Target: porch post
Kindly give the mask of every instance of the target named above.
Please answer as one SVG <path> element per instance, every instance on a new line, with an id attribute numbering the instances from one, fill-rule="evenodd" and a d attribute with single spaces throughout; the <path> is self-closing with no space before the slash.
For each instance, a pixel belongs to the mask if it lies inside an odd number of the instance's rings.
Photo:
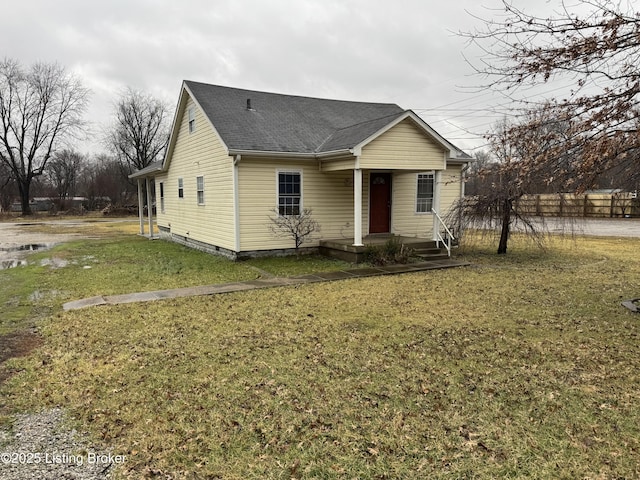
<path id="1" fill-rule="evenodd" d="M 152 239 L 154 238 L 153 225 L 153 213 L 152 206 L 151 185 L 151 181 L 148 177 L 146 180 L 147 202 L 148 214 L 149 234 L 149 238 Z"/>
<path id="2" fill-rule="evenodd" d="M 443 171 L 437 170 L 434 173 L 433 205 L 432 207 L 439 215 L 440 211 L 441 179 L 442 172 Z M 433 215 L 433 240 L 436 241 L 438 240 L 438 233 L 437 229 L 439 229 L 440 225 L 435 213 Z"/>
<path id="3" fill-rule="evenodd" d="M 137 180 L 138 198 L 139 219 L 140 227 L 140 235 L 144 235 L 144 220 L 143 209 L 144 207 L 143 196 L 142 181 L 139 177 Z"/>
<path id="4" fill-rule="evenodd" d="M 354 242 L 353 246 L 363 246 L 362 237 L 362 170 L 359 168 L 355 168 L 354 173 Z"/>

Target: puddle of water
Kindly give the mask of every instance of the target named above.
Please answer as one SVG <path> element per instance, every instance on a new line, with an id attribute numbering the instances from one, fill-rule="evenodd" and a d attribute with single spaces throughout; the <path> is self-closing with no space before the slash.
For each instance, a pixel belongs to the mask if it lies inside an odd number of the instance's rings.
<path id="1" fill-rule="evenodd" d="M 0 247 L 0 252 L 5 255 L 13 253 L 25 253 L 39 251 L 48 249 L 54 246 L 56 243 L 29 243 L 31 244 L 16 245 Z M 10 258 L 6 259 L 0 260 L 0 270 L 25 266 L 29 263 L 25 260 L 20 258 Z"/>
<path id="2" fill-rule="evenodd" d="M 39 290 L 35 290 L 29 297 L 29 300 L 33 302 L 39 302 L 39 301 L 60 296 L 62 292 L 58 290 L 47 290 L 43 291 Z"/>
<path id="3" fill-rule="evenodd" d="M 0 251 L 7 252 L 26 252 L 42 250 L 50 248 L 54 246 L 54 243 L 35 243 L 33 244 L 27 244 L 15 246 L 0 247 Z"/>
<path id="4" fill-rule="evenodd" d="M 69 261 L 64 259 L 53 257 L 51 258 L 47 258 L 40 260 L 40 265 L 43 266 L 48 266 L 55 269 L 62 268 L 63 268 L 69 265 Z"/>
<path id="5" fill-rule="evenodd" d="M 26 266 L 28 262 L 25 260 L 2 260 L 4 261 L 0 261 L 0 270 L 19 267 L 22 266 Z"/>

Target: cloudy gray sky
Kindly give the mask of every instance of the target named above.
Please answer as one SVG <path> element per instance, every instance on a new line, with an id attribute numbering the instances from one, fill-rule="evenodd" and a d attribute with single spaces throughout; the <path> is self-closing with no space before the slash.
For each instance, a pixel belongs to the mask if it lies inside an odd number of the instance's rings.
<path id="1" fill-rule="evenodd" d="M 98 138 L 110 121 L 113 105 L 125 86 L 144 90 L 175 105 L 183 79 L 264 91 L 360 101 L 391 102 L 416 111 L 434 128 L 459 146 L 471 152 L 484 144 L 481 134 L 500 118 L 502 99 L 467 87 L 481 83 L 465 60 L 476 55 L 455 32 L 482 26 L 470 13 L 489 18 L 500 5 L 499 0 L 458 0 L 452 1 L 406 0 L 112 0 L 97 2 L 82 0 L 23 0 L 7 2 L 2 6 L 3 24 L 0 34 L 3 56 L 16 59 L 26 66 L 36 61 L 57 62 L 78 75 L 92 93 L 87 119 L 93 123 L 93 139 Z M 536 6 L 538 11 L 553 8 L 546 0 L 526 0 L 526 4 Z M 99 151 L 94 142 L 77 145 L 80 151 Z"/>

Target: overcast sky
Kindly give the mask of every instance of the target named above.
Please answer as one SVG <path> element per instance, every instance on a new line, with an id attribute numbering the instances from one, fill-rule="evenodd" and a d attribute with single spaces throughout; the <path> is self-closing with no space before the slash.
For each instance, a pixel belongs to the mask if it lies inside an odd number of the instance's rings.
<path id="1" fill-rule="evenodd" d="M 85 0 L 22 0 L 3 3 L 0 36 L 4 56 L 15 59 L 27 66 L 36 61 L 57 62 L 76 74 L 92 92 L 87 118 L 93 125 L 93 139 L 99 138 L 110 118 L 119 94 L 126 86 L 143 90 L 175 106 L 183 79 L 235 87 L 289 94 L 349 100 L 396 103 L 419 114 L 434 128 L 454 143 L 471 153 L 484 144 L 481 134 L 500 118 L 499 98 L 467 87 L 481 83 L 462 55 L 473 58 L 475 54 L 455 32 L 480 28 L 482 24 L 469 13 L 489 18 L 501 4 L 499 0 L 271 0 L 112 0 L 97 2 Z M 553 9 L 557 1 L 526 0 L 526 5 L 535 6 L 538 12 Z M 101 150 L 94 142 L 76 146 L 82 152 Z"/>

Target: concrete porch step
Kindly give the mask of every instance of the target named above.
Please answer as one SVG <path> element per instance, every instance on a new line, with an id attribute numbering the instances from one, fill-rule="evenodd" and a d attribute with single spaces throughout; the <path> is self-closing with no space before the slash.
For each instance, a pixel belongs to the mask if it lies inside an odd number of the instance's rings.
<path id="1" fill-rule="evenodd" d="M 429 242 L 416 247 L 412 246 L 415 256 L 424 259 L 425 261 L 429 261 L 440 260 L 449 258 L 445 248 L 441 248 L 437 246 L 437 242 Z"/>
<path id="2" fill-rule="evenodd" d="M 425 255 L 438 254 L 442 253 L 444 249 L 435 247 L 431 247 L 427 248 L 413 248 L 414 252 L 419 255 L 423 254 Z"/>
<path id="3" fill-rule="evenodd" d="M 424 260 L 425 261 L 431 261 L 444 260 L 449 258 L 446 252 L 442 253 L 442 252 L 438 253 L 430 253 L 426 254 L 422 253 L 417 253 L 416 256 Z"/>
<path id="4" fill-rule="evenodd" d="M 354 263 L 359 263 L 364 260 L 367 249 L 372 246 L 381 246 L 391 239 L 400 242 L 405 245 L 413 251 L 414 255 L 421 258 L 425 261 L 435 261 L 449 259 L 445 249 L 438 247 L 438 242 L 424 238 L 382 235 L 376 236 L 369 236 L 363 239 L 364 246 L 353 246 L 353 239 L 349 239 L 321 240 L 319 249 L 320 253 L 324 255 L 337 258 Z"/>

